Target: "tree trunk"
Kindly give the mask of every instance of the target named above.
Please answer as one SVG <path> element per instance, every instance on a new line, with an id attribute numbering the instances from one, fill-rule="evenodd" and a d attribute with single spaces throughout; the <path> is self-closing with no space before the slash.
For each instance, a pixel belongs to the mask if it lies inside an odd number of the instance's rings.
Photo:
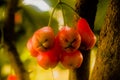
<path id="1" fill-rule="evenodd" d="M 96 14 L 98 0 L 77 0 L 76 7 L 76 11 L 79 15 L 81 17 L 85 18 L 88 22 L 92 30 L 94 27 L 94 22 Z M 83 56 L 83 62 L 80 68 L 76 69 L 77 70 L 70 71 L 72 75 L 69 76 L 71 76 L 69 80 L 88 80 L 89 79 L 89 75 L 90 71 L 89 73 L 90 67 L 90 50 L 86 51 L 87 50 L 79 50 L 82 52 Z M 74 76 L 75 75 L 77 76 Z"/>
<path id="2" fill-rule="evenodd" d="M 105 22 L 102 28 L 100 33 L 100 37 L 98 46 L 98 50 L 96 58 L 96 60 L 92 75 L 91 76 L 90 80 L 120 80 L 120 31 L 119 33 L 120 27 L 120 0 L 111 0 L 108 8 L 107 14 L 105 20 Z"/>

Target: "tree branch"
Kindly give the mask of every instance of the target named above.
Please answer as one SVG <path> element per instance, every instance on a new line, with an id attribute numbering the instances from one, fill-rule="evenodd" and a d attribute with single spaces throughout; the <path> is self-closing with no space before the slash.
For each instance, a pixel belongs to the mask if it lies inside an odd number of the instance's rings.
<path id="1" fill-rule="evenodd" d="M 9 51 L 8 52 L 8 56 L 12 66 L 13 67 L 17 77 L 18 77 L 18 80 L 29 80 L 29 77 L 27 72 L 24 67 L 22 62 L 21 61 L 19 57 L 19 55 L 16 48 L 14 44 L 15 37 L 14 26 L 15 28 L 14 20 L 14 16 L 18 3 L 19 0 L 8 0 L 8 4 L 6 10 L 7 8 L 6 18 L 3 29 L 4 33 L 4 46 L 5 50 Z"/>
<path id="2" fill-rule="evenodd" d="M 8 52 L 8 56 L 12 67 L 13 67 L 17 77 L 18 77 L 18 80 L 29 80 L 29 76 L 28 73 L 24 68 L 23 64 L 20 59 L 16 48 L 14 44 L 13 45 L 12 41 L 8 41 L 6 42 L 5 43 L 5 47 L 4 45 L 5 50 L 9 51 Z"/>

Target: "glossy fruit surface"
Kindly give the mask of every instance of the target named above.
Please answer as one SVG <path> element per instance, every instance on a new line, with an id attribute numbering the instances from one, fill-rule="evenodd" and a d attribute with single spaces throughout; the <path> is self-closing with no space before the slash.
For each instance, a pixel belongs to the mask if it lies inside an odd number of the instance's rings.
<path id="1" fill-rule="evenodd" d="M 89 24 L 88 23 L 84 18 L 80 18 L 77 23 L 77 29 L 79 33 L 81 36 L 81 44 L 80 48 L 84 49 L 88 49 L 86 50 L 93 48 L 96 42 L 96 36 L 95 35 L 90 28 Z"/>
<path id="2" fill-rule="evenodd" d="M 73 28 L 71 28 L 67 26 L 66 26 L 62 28 L 58 33 L 57 37 L 58 43 L 63 50 L 67 52 L 69 52 L 77 50 L 79 48 L 81 41 L 81 37 L 78 32 L 78 31 Z"/>
<path id="3" fill-rule="evenodd" d="M 37 57 L 38 64 L 43 68 L 46 69 L 53 68 L 58 64 L 59 60 L 59 55 L 54 51 L 56 50 L 52 49 L 43 53 L 40 53 Z"/>
<path id="4" fill-rule="evenodd" d="M 35 32 L 32 38 L 33 48 L 37 51 L 46 51 L 50 49 L 54 46 L 54 42 L 55 36 L 53 31 L 51 27 L 46 26 L 46 27 L 41 28 Z"/>
<path id="5" fill-rule="evenodd" d="M 34 49 L 33 50 L 32 42 L 31 38 L 30 38 L 27 43 L 27 48 L 29 51 L 31 55 L 31 56 L 36 57 L 37 57 L 39 53 Z"/>
<path id="6" fill-rule="evenodd" d="M 63 53 L 61 56 L 60 61 L 64 67 L 69 68 L 67 69 L 72 69 L 79 68 L 81 66 L 83 59 L 83 57 L 80 51 L 76 50 L 78 51 L 76 51 L 69 53 Z"/>

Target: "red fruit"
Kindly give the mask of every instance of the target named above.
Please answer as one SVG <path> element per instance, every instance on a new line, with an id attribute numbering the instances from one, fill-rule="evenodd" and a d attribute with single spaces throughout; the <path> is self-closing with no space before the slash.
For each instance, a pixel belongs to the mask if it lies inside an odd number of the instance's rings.
<path id="1" fill-rule="evenodd" d="M 71 28 L 66 26 L 62 28 L 59 32 L 57 36 L 58 43 L 59 45 L 62 49 L 63 50 L 67 52 L 69 52 L 77 50 L 79 47 L 81 42 L 81 38 L 78 32 L 73 28 Z"/>
<path id="2" fill-rule="evenodd" d="M 7 80 L 17 80 L 17 79 L 16 75 L 9 75 L 7 78 Z"/>
<path id="3" fill-rule="evenodd" d="M 42 68 L 46 69 L 53 68 L 58 64 L 59 60 L 59 55 L 54 51 L 56 50 L 52 49 L 51 50 L 41 53 L 37 56 L 37 59 L 38 63 Z"/>
<path id="4" fill-rule="evenodd" d="M 64 67 L 69 68 L 67 69 L 72 69 L 79 68 L 81 66 L 83 59 L 83 57 L 80 51 L 79 52 L 78 50 L 73 52 L 67 53 L 63 53 L 61 56 L 60 60 Z"/>
<path id="5" fill-rule="evenodd" d="M 87 21 L 83 18 L 82 18 L 78 20 L 77 25 L 77 29 L 79 33 L 81 36 L 81 44 L 80 48 L 88 50 L 89 49 L 93 48 L 96 42 L 96 37 L 90 28 L 90 27 Z"/>
<path id="6" fill-rule="evenodd" d="M 47 27 L 44 27 L 36 31 L 33 36 L 32 39 L 33 48 L 37 51 L 43 51 L 41 52 L 46 51 L 52 48 L 54 44 L 54 42 L 55 36 L 53 31 L 51 27 L 45 26 Z"/>
<path id="7" fill-rule="evenodd" d="M 30 52 L 31 56 L 36 57 L 38 56 L 38 52 L 34 49 L 33 50 L 32 42 L 31 38 L 30 38 L 27 43 L 27 48 Z"/>
<path id="8" fill-rule="evenodd" d="M 14 20 L 16 24 L 21 24 L 22 22 L 22 14 L 20 12 L 16 12 L 15 15 Z"/>

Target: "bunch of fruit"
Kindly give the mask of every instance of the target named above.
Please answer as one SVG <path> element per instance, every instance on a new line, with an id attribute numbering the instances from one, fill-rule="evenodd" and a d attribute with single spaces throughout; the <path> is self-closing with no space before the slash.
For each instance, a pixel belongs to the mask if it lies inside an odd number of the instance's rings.
<path id="1" fill-rule="evenodd" d="M 70 27 L 66 26 L 63 26 L 63 28 L 59 30 L 58 34 L 56 35 L 55 35 L 53 30 L 50 26 L 46 26 L 41 28 L 36 31 L 35 32 L 32 37 L 28 40 L 27 45 L 28 50 L 29 50 L 31 55 L 37 59 L 38 63 L 42 68 L 46 69 L 50 68 L 54 68 L 58 63 L 59 61 L 65 67 L 69 69 L 73 69 L 78 68 L 81 66 L 83 59 L 82 53 L 78 50 L 80 49 L 78 48 L 87 50 L 93 48 L 95 44 L 96 40 L 96 38 L 94 34 L 90 28 L 88 23 L 87 22 L 84 18 L 80 18 L 77 23 L 77 27 L 75 28 Z"/>

